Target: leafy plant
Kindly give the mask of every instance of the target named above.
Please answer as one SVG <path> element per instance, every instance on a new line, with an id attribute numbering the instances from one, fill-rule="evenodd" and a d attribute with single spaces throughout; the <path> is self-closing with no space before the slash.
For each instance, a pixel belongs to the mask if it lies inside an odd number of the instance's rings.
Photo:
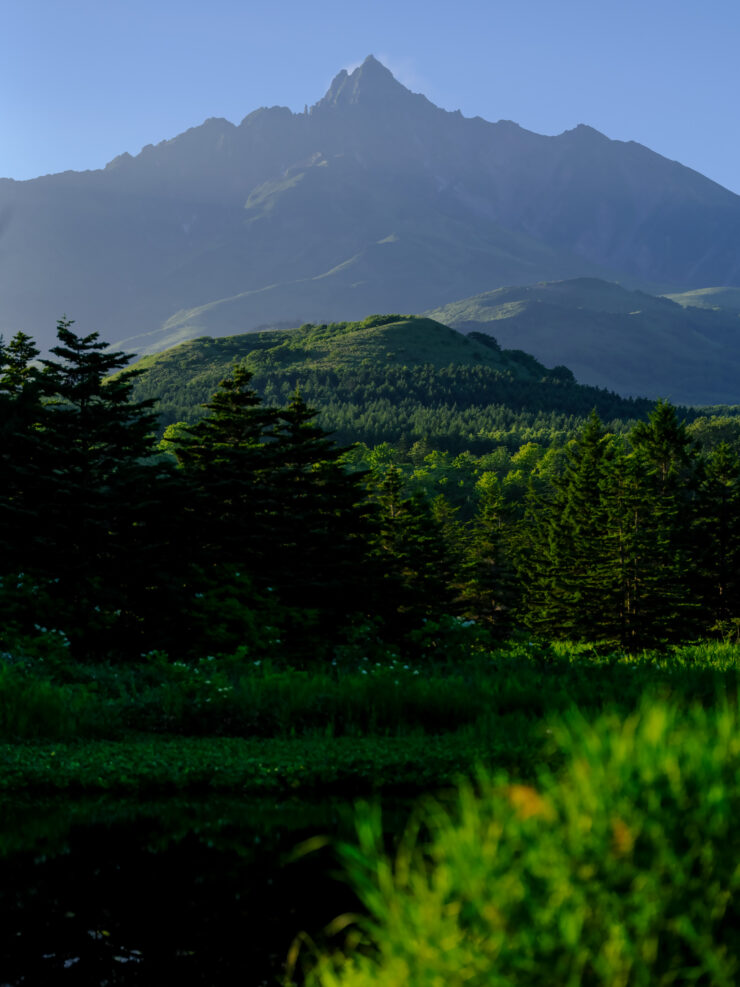
<path id="1" fill-rule="evenodd" d="M 691 982 L 731 986 L 740 975 L 739 834 L 735 821 L 740 810 L 740 734 L 736 705 L 709 711 L 696 707 L 685 713 L 666 703 L 646 703 L 626 720 L 609 713 L 592 725 L 572 711 L 554 729 L 554 740 L 567 760 L 560 776 L 543 769 L 535 785 L 519 783 L 509 775 L 480 773 L 476 783 L 462 783 L 452 807 L 429 802 L 409 830 L 394 860 L 385 855 L 377 810 L 361 805 L 357 822 L 359 845 L 343 850 L 348 873 L 370 914 L 349 940 L 348 953 L 322 957 L 307 982 L 313 987 L 433 987 L 495 987 L 514 983 L 586 985 L 662 985 Z M 429 840 L 418 837 L 422 825 Z"/>

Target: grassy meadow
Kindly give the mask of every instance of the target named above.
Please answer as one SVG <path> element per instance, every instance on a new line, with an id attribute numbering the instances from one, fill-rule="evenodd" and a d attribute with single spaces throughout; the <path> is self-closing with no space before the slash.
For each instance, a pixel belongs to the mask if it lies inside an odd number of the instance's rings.
<path id="1" fill-rule="evenodd" d="M 472 642 L 452 659 L 413 664 L 394 653 L 338 655 L 331 663 L 301 670 L 237 656 L 171 664 L 164 655 L 147 654 L 139 666 L 79 665 L 55 653 L 4 662 L 0 679 L 0 731 L 4 740 L 0 785 L 6 799 L 86 796 L 149 797 L 184 794 L 363 797 L 357 808 L 357 840 L 340 848 L 346 872 L 364 908 L 365 916 L 340 916 L 321 952 L 298 940 L 288 959 L 286 982 L 331 987 L 527 984 L 734 984 L 740 968 L 736 934 L 740 885 L 737 826 L 740 754 L 737 706 L 740 645 L 706 642 L 632 655 L 579 645 L 549 645 L 521 635 L 492 651 Z M 390 848 L 379 816 L 382 793 L 420 796 L 405 831 Z"/>
<path id="2" fill-rule="evenodd" d="M 196 663 L 168 662 L 165 655 L 147 654 L 138 665 L 82 664 L 65 659 L 64 650 L 43 657 L 7 659 L 0 670 L 0 732 L 6 748 L 0 772 L 0 788 L 107 790 L 201 786 L 227 790 L 347 787 L 356 792 L 408 785 L 426 792 L 481 764 L 531 778 L 542 764 L 556 768 L 563 756 L 553 738 L 551 724 L 576 710 L 589 722 L 608 712 L 628 717 L 649 695 L 678 709 L 709 708 L 737 693 L 740 646 L 713 642 L 638 654 L 602 653 L 583 645 L 547 645 L 522 635 L 491 651 L 472 641 L 468 655 L 460 644 L 454 660 L 411 662 L 392 652 L 340 655 L 325 665 L 299 669 L 239 656 L 207 657 Z"/>

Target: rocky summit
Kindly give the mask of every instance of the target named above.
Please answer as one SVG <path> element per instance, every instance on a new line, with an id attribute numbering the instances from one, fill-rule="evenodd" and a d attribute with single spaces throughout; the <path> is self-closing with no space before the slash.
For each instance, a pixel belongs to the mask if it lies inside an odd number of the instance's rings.
<path id="1" fill-rule="evenodd" d="M 257 109 L 237 124 L 213 118 L 177 137 L 116 158 L 100 171 L 68 172 L 21 182 L 0 179 L 0 330 L 6 337 L 21 328 L 49 346 L 56 319 L 63 313 L 130 349 L 149 353 L 199 335 L 237 333 L 257 328 L 363 317 L 373 311 L 421 312 L 504 286 L 592 276 L 655 292 L 678 292 L 719 285 L 740 285 L 740 198 L 695 172 L 636 143 L 614 141 L 584 125 L 554 137 L 537 135 L 505 120 L 494 123 L 443 110 L 401 85 L 372 55 L 352 72 L 339 72 L 325 96 L 301 114 L 279 107 Z"/>

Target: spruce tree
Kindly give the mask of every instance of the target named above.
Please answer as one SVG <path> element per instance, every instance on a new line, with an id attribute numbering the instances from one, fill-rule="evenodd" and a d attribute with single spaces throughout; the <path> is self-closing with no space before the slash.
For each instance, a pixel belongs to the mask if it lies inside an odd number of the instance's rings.
<path id="1" fill-rule="evenodd" d="M 156 479 L 163 469 L 152 462 L 155 419 L 151 401 L 132 402 L 132 385 L 138 371 L 122 371 L 132 358 L 126 353 L 109 351 L 97 332 L 81 337 L 73 333 L 71 320 L 63 319 L 57 325 L 59 344 L 50 351 L 57 360 L 43 359 L 44 371 L 40 379 L 44 402 L 44 430 L 48 455 L 44 470 L 47 487 L 37 520 L 39 549 L 31 564 L 42 575 L 56 580 L 62 620 L 69 635 L 95 650 L 93 627 L 100 629 L 99 648 L 117 647 L 113 628 L 120 624 L 119 618 L 135 622 L 128 597 L 159 554 L 154 525 L 149 524 L 146 537 L 141 537 L 142 511 L 152 516 L 147 504 L 155 495 Z"/>
<path id="2" fill-rule="evenodd" d="M 18 333 L 7 345 L 0 343 L 0 542 L 3 546 L 1 568 L 5 574 L 27 570 L 34 556 L 34 546 L 38 537 L 39 516 L 47 488 L 45 465 L 49 458 L 43 425 L 45 413 L 38 370 L 33 361 L 40 354 L 32 339 L 24 333 Z"/>
<path id="3" fill-rule="evenodd" d="M 308 406 L 297 392 L 287 407 L 279 411 L 279 423 L 275 433 L 275 481 L 280 492 L 282 507 L 274 521 L 275 541 L 268 570 L 287 604 L 318 609 L 333 622 L 346 621 L 351 613 L 358 613 L 366 609 L 368 588 L 364 564 L 367 553 L 369 509 L 361 482 L 364 475 L 347 471 L 340 461 L 345 451 L 316 423 L 317 411 Z"/>
<path id="4" fill-rule="evenodd" d="M 366 513 L 359 476 L 348 473 L 339 462 L 343 452 L 316 423 L 316 413 L 296 394 L 285 409 L 263 407 L 251 384 L 251 373 L 238 365 L 206 406 L 209 414 L 195 425 L 178 431 L 171 440 L 193 490 L 192 527 L 199 532 L 199 567 L 206 580 L 235 578 L 234 593 L 241 598 L 245 618 L 269 605 L 273 619 L 282 622 L 283 651 L 301 659 L 321 651 L 351 615 L 367 608 Z"/>
<path id="5" fill-rule="evenodd" d="M 487 473 L 484 483 L 478 482 L 479 497 L 476 514 L 464 528 L 463 554 L 456 582 L 459 588 L 458 604 L 463 615 L 492 630 L 497 637 L 504 637 L 511 628 L 513 613 L 517 600 L 517 581 L 512 558 L 512 520 L 504 499 L 502 487 L 495 474 Z"/>
<path id="6" fill-rule="evenodd" d="M 638 423 L 628 437 L 634 448 L 627 465 L 628 486 L 625 491 L 625 534 L 628 545 L 628 579 L 627 642 L 633 647 L 658 645 L 671 640 L 680 640 L 697 632 L 701 618 L 697 601 L 692 590 L 693 557 L 692 532 L 698 485 L 698 457 L 684 426 L 678 419 L 675 409 L 667 402 L 659 401 L 647 421 Z"/>
<path id="7" fill-rule="evenodd" d="M 275 430 L 278 419 L 277 409 L 265 407 L 251 385 L 252 374 L 243 366 L 237 364 L 205 406 L 208 414 L 194 425 L 182 428 L 173 438 L 172 445 L 192 489 L 189 528 L 198 541 L 197 553 L 203 566 L 234 564 L 243 566 L 257 576 L 268 563 L 273 546 L 271 527 L 279 511 L 279 495 L 275 485 Z"/>
<path id="8" fill-rule="evenodd" d="M 737 635 L 740 630 L 740 456 L 724 441 L 715 448 L 705 460 L 698 493 L 693 532 L 694 557 L 696 570 L 695 587 L 703 606 L 704 630 Z"/>
<path id="9" fill-rule="evenodd" d="M 519 572 L 523 585 L 528 624 L 537 632 L 553 636 L 594 641 L 611 641 L 618 635 L 618 592 L 608 537 L 606 500 L 613 469 L 613 444 L 594 410 L 584 428 L 568 448 L 565 473 L 556 480 L 551 495 L 543 497 L 530 487 L 518 550 Z"/>
<path id="10" fill-rule="evenodd" d="M 374 498 L 378 506 L 376 529 L 373 539 L 373 555 L 383 574 L 382 581 L 378 586 L 377 606 L 392 633 L 406 633 L 426 620 L 455 612 L 453 583 L 454 573 L 453 566 L 440 525 L 434 518 L 424 497 L 420 494 L 405 496 L 402 474 L 396 466 L 382 472 L 374 484 Z"/>

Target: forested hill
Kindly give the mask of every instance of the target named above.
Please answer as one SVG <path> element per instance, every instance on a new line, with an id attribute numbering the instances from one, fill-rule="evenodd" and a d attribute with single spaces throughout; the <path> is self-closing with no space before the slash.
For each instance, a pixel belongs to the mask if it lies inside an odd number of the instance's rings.
<path id="1" fill-rule="evenodd" d="M 135 367 L 145 371 L 135 385 L 135 399 L 157 398 L 163 426 L 178 421 L 193 421 L 235 363 L 243 363 L 253 374 L 253 385 L 268 404 L 284 405 L 297 388 L 308 403 L 319 408 L 321 425 L 334 432 L 340 442 L 362 441 L 373 444 L 385 441 L 409 446 L 420 440 L 438 449 L 482 451 L 494 441 L 519 442 L 524 431 L 571 431 L 594 407 L 605 421 L 627 421 L 644 416 L 653 404 L 647 400 L 625 399 L 601 389 L 579 385 L 566 367 L 548 368 L 521 350 L 502 350 L 492 336 L 473 334 L 467 336 L 430 319 L 410 315 L 372 316 L 360 322 L 305 325 L 292 330 L 268 331 L 218 338 L 202 337 L 141 360 Z"/>

